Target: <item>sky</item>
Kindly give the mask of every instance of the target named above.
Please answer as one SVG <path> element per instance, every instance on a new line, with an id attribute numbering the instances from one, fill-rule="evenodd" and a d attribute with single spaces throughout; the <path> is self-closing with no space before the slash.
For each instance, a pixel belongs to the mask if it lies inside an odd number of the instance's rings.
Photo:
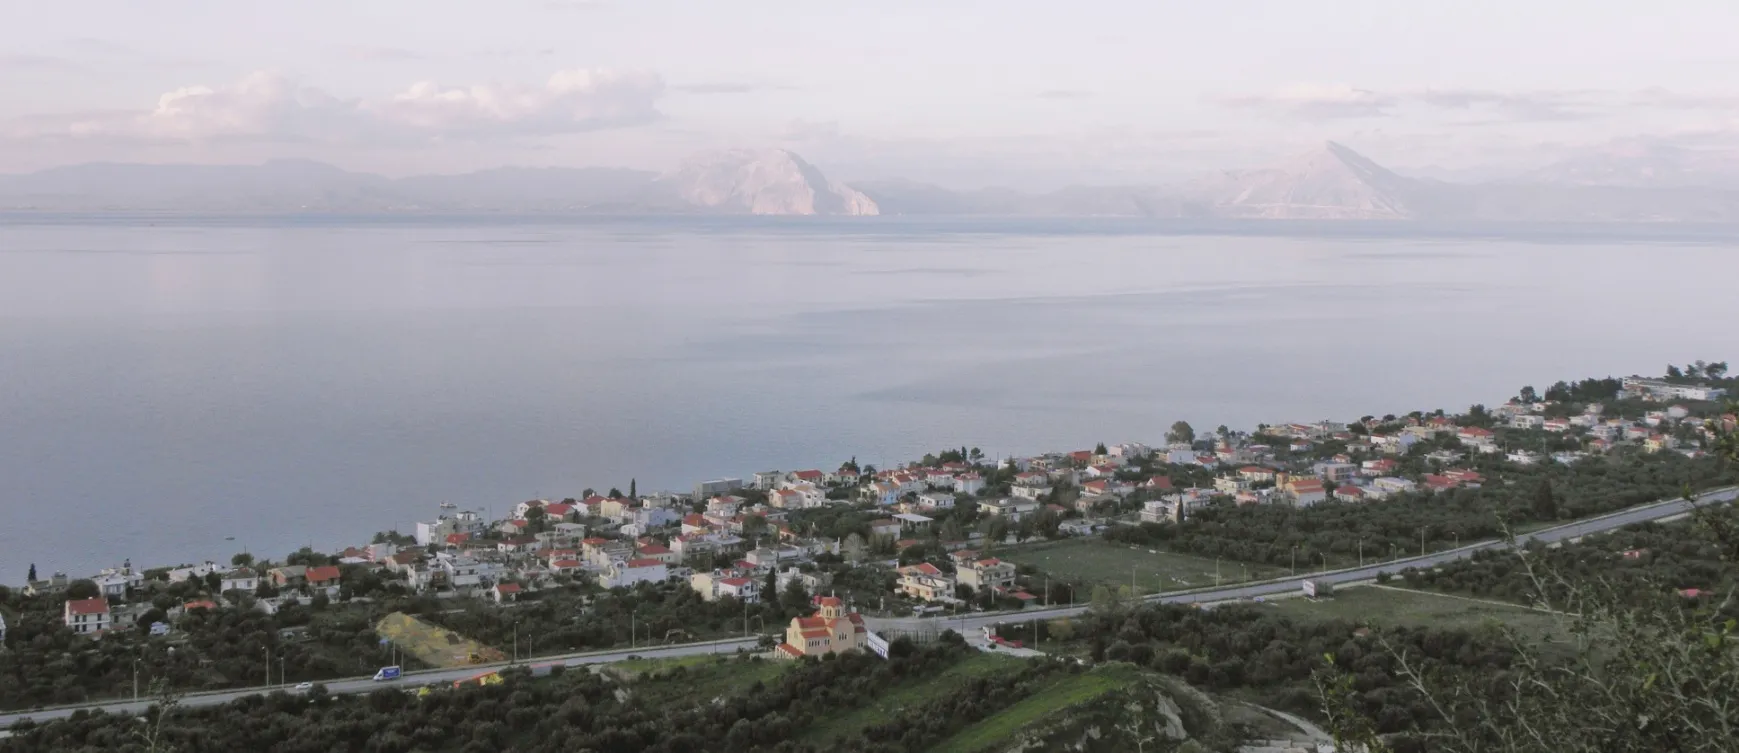
<path id="1" fill-rule="evenodd" d="M 1739 143 L 1738 2 L 1683 0 L 1638 12 L 1632 4 L 1567 0 L 1133 2 L 989 0 L 838 2 L 675 0 L 388 0 L 269 3 L 246 0 L 0 0 L 0 173 L 95 161 L 250 163 L 277 158 L 306 158 L 389 175 L 462 171 L 499 166 L 612 166 L 667 170 L 695 152 L 728 147 L 789 148 L 841 179 L 908 178 L 958 187 L 1166 181 L 1214 169 L 1255 167 L 1336 139 L 1386 164 L 1431 175 L 1489 177 L 1636 140 L 1724 150 Z"/>

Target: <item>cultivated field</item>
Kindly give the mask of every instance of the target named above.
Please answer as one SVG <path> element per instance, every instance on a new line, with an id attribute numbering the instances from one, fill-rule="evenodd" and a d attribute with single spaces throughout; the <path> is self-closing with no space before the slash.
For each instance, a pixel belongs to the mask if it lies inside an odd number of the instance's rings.
<path id="1" fill-rule="evenodd" d="M 1132 578 L 1142 594 L 1154 593 L 1229 584 L 1248 579 L 1256 580 L 1284 576 L 1287 570 L 1263 565 L 1250 565 L 1228 560 L 1217 563 L 1212 559 L 1113 544 L 1096 538 L 1082 538 L 1000 548 L 992 555 L 1022 565 L 1032 565 L 1057 580 L 1081 584 L 1080 599 L 1085 600 L 1092 585 L 1129 586 Z"/>

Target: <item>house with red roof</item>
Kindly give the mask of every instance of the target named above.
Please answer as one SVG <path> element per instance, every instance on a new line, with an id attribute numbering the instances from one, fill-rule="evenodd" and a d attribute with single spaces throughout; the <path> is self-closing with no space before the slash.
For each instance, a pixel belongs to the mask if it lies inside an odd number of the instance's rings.
<path id="1" fill-rule="evenodd" d="M 1016 565 L 993 558 L 986 558 L 958 564 L 956 572 L 956 580 L 962 585 L 970 586 L 976 591 L 1013 586 L 1016 574 Z"/>
<path id="2" fill-rule="evenodd" d="M 660 560 L 647 558 L 611 561 L 598 576 L 600 585 L 605 588 L 630 587 L 640 583 L 660 583 L 666 581 L 669 576 L 666 564 Z"/>
<path id="3" fill-rule="evenodd" d="M 97 635 L 109 629 L 113 623 L 108 601 L 101 596 L 83 599 L 70 599 L 65 602 L 63 609 L 64 624 L 75 633 L 83 635 Z"/>
<path id="4" fill-rule="evenodd" d="M 519 584 L 510 582 L 505 582 L 496 585 L 490 592 L 491 598 L 497 603 L 503 603 L 517 600 L 518 596 L 524 591 Z"/>
<path id="5" fill-rule="evenodd" d="M 785 642 L 779 645 L 774 652 L 776 657 L 790 659 L 859 650 L 867 644 L 868 631 L 861 614 L 846 609 L 841 599 L 829 596 L 816 598 L 817 611 L 810 616 L 793 618 L 787 630 Z"/>
<path id="6" fill-rule="evenodd" d="M 919 563 L 899 568 L 898 592 L 928 602 L 954 600 L 955 579 L 931 563 Z"/>
<path id="7" fill-rule="evenodd" d="M 342 574 L 339 567 L 334 566 L 312 566 L 307 568 L 304 576 L 306 584 L 311 587 L 323 588 L 337 586 L 340 582 Z"/>

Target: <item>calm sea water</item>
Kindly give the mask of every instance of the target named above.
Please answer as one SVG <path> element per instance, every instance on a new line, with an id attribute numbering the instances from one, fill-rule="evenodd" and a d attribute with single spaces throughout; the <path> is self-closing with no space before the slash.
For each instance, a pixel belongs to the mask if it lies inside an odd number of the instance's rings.
<path id="1" fill-rule="evenodd" d="M 440 501 L 498 510 L 523 498 L 573 496 L 585 488 L 684 489 L 705 478 L 860 461 L 889 464 L 941 447 L 975 445 L 993 454 L 1087 447 L 1097 441 L 1158 440 L 1173 420 L 1236 426 L 1497 402 L 1525 383 L 1659 370 L 1668 361 L 1733 358 L 1735 235 L 1716 228 L 1610 239 L 1608 231 L 1435 229 L 1429 237 L 1400 237 L 1394 226 L 1152 225 L 1129 223 L 586 221 L 477 219 L 40 217 L 0 216 L 0 582 L 21 583 L 28 565 L 83 574 L 126 558 L 153 565 L 349 544 L 435 514 Z"/>

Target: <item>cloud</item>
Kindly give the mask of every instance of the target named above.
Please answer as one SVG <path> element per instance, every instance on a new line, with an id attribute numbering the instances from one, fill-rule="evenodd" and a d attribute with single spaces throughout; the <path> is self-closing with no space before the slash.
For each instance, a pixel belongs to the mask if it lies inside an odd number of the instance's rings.
<path id="1" fill-rule="evenodd" d="M 1382 92 L 1338 85 L 1299 85 L 1276 93 L 1219 98 L 1217 102 L 1225 107 L 1263 110 L 1284 116 L 1310 120 L 1389 117 L 1409 112 L 1429 115 L 1454 113 L 1460 116 L 1457 125 L 1575 121 L 1604 118 L 1637 108 L 1721 111 L 1739 110 L 1739 95 L 1687 95 L 1656 88 L 1633 92 L 1586 90 L 1552 90 L 1506 91 L 1483 89 L 1431 89 Z"/>
<path id="2" fill-rule="evenodd" d="M 432 82 L 419 82 L 387 102 L 367 107 L 384 119 L 420 131 L 445 134 L 532 133 L 568 133 L 644 124 L 660 117 L 654 105 L 666 88 L 661 77 L 651 72 L 608 69 L 579 69 L 554 73 L 542 87 L 496 86 L 474 86 L 466 88 L 443 88 Z"/>
<path id="3" fill-rule="evenodd" d="M 657 73 L 605 69 L 558 71 L 540 86 L 490 85 L 450 88 L 428 81 L 416 83 L 394 96 L 380 100 L 344 99 L 271 72 L 256 72 L 227 87 L 187 86 L 162 94 L 150 110 L 17 119 L 0 132 L 16 137 L 59 139 L 108 139 L 133 142 L 246 141 L 297 143 L 399 143 L 409 140 L 471 139 L 579 132 L 649 123 L 661 117 L 655 106 L 665 87 Z"/>
<path id="4" fill-rule="evenodd" d="M 24 53 L 0 53 L 0 71 L 21 71 L 25 70 L 71 72 L 83 72 L 87 70 L 83 65 L 68 59 L 54 56 Z"/>
<path id="5" fill-rule="evenodd" d="M 411 50 L 394 47 L 360 45 L 340 46 L 337 51 L 349 59 L 362 62 L 394 62 L 413 61 L 425 59 L 425 55 Z"/>
<path id="6" fill-rule="evenodd" d="M 1035 96 L 1042 99 L 1059 100 L 1076 100 L 1089 98 L 1093 93 L 1085 90 L 1071 89 L 1049 89 L 1038 92 Z"/>
<path id="7" fill-rule="evenodd" d="M 692 94 L 743 94 L 764 91 L 781 91 L 790 90 L 794 87 L 782 85 L 745 82 L 718 81 L 676 85 L 671 86 L 671 90 Z"/>
<path id="8" fill-rule="evenodd" d="M 836 121 L 827 121 L 817 122 L 798 119 L 790 122 L 779 136 L 781 140 L 792 142 L 810 142 L 839 139 L 842 135 L 840 124 Z"/>
<path id="9" fill-rule="evenodd" d="M 1387 115 L 1398 103 L 1398 99 L 1392 96 L 1343 84 L 1327 85 L 1297 85 L 1271 94 L 1230 97 L 1219 99 L 1221 105 L 1232 108 L 1269 110 L 1282 114 L 1310 120 L 1375 117 Z"/>
<path id="10" fill-rule="evenodd" d="M 1520 122 L 1583 120 L 1602 116 L 1605 105 L 1597 92 L 1583 91 L 1555 91 L 1503 92 L 1488 90 L 1450 89 L 1432 89 L 1405 96 L 1408 100 L 1432 107 L 1468 111 L 1482 111 L 1501 120 Z"/>

